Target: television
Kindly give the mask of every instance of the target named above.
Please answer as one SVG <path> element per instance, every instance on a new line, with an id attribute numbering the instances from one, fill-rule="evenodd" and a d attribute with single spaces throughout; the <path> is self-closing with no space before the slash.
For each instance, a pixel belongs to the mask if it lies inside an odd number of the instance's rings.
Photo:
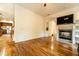
<path id="1" fill-rule="evenodd" d="M 66 24 L 73 24 L 74 17 L 73 16 L 75 15 L 71 14 L 69 15 L 68 15 L 60 17 L 57 18 L 57 25 Z"/>

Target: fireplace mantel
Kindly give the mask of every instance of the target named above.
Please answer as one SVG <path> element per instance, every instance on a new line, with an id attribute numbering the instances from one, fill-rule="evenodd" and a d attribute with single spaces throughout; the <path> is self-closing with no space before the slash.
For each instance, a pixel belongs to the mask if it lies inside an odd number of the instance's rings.
<path id="1" fill-rule="evenodd" d="M 58 37 L 58 41 L 59 41 L 70 44 L 75 44 L 76 43 L 74 37 L 74 24 L 62 24 L 64 25 L 60 25 L 56 26 L 58 27 L 58 34 L 57 32 Z M 69 40 L 59 38 L 59 30 L 71 30 L 72 32 L 71 36 L 72 34 L 71 38 L 72 37 L 71 41 Z"/>

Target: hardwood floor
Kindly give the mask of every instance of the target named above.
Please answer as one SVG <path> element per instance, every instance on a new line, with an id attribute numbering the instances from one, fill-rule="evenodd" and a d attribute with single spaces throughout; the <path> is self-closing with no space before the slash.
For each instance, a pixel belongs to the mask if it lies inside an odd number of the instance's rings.
<path id="1" fill-rule="evenodd" d="M 27 41 L 16 43 L 14 48 L 13 51 L 14 49 L 13 55 L 16 56 L 76 56 L 77 55 L 76 50 L 73 49 L 70 45 L 56 41 L 52 38 L 50 37 L 48 38 L 40 38 Z"/>
<path id="2" fill-rule="evenodd" d="M 13 49 L 15 46 L 14 45 L 14 41 L 13 43 L 12 39 L 10 35 L 2 35 L 4 36 L 0 36 L 0 56 L 9 56 L 13 55 Z"/>

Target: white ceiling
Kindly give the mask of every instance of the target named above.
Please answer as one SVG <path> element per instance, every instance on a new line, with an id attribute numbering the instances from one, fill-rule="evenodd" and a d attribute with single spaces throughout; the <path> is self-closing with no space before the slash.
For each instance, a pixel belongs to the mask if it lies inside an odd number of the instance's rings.
<path id="1" fill-rule="evenodd" d="M 3 15 L 1 16 L 7 20 L 12 20 L 14 16 L 14 4 L 10 3 L 0 3 L 0 13 Z"/>
<path id="2" fill-rule="evenodd" d="M 17 4 L 24 7 L 40 15 L 45 17 L 46 16 L 50 16 L 48 15 L 54 14 L 58 12 L 62 11 L 66 9 L 72 8 L 78 6 L 79 6 L 79 4 L 75 3 L 45 3 L 47 4 L 45 8 L 44 5 L 44 3 L 19 3 L 21 4 Z"/>

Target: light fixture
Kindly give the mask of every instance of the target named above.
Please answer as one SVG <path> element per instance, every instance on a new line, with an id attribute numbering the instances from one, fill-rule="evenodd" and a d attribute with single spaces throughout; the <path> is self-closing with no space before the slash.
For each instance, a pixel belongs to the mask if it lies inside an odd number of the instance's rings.
<path id="1" fill-rule="evenodd" d="M 45 2 L 43 6 L 46 7 L 47 5 Z"/>

